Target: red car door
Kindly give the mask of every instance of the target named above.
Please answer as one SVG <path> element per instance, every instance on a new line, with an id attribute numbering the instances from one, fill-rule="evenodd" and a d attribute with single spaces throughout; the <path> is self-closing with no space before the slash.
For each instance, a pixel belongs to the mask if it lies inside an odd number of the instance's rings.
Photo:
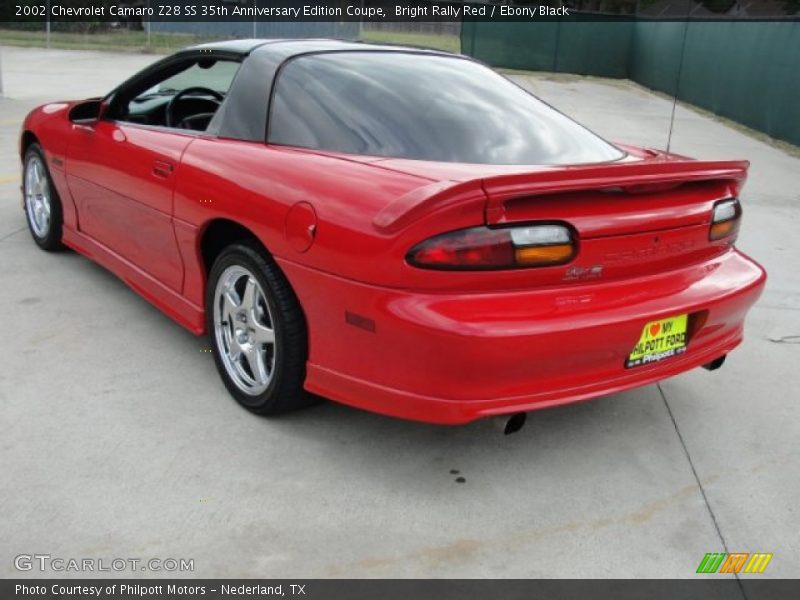
<path id="1" fill-rule="evenodd" d="M 193 139 L 192 134 L 114 121 L 100 121 L 91 126 L 74 124 L 65 164 L 67 181 L 77 207 L 79 230 L 173 290 L 182 291 L 183 268 L 172 224 L 174 182 L 182 153 Z"/>

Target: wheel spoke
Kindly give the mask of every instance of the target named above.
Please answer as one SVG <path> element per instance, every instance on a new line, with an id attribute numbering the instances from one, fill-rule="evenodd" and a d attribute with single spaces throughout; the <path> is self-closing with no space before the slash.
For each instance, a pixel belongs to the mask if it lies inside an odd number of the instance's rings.
<path id="1" fill-rule="evenodd" d="M 255 299 L 256 289 L 256 283 L 252 277 L 248 277 L 242 299 L 241 306 L 248 311 L 252 315 L 256 305 Z"/>
<path id="2" fill-rule="evenodd" d="M 255 331 L 254 335 L 255 341 L 259 344 L 274 344 L 275 340 L 274 330 L 270 328 L 256 321 L 252 325 Z"/>
<path id="3" fill-rule="evenodd" d="M 261 351 L 257 347 L 253 346 L 244 354 L 254 379 L 258 384 L 262 385 L 268 381 L 268 374 L 266 370 L 264 358 Z"/>
<path id="4" fill-rule="evenodd" d="M 230 336 L 228 350 L 228 354 L 232 362 L 237 362 L 241 357 L 242 353 L 242 349 L 239 343 L 234 336 Z"/>
<path id="5" fill-rule="evenodd" d="M 37 227 L 41 233 L 46 231 L 46 221 L 44 213 L 43 203 L 37 199 L 34 206 L 34 219 L 36 223 Z"/>
<path id="6" fill-rule="evenodd" d="M 239 300 L 233 294 L 232 290 L 226 289 L 223 294 L 223 303 L 221 309 L 221 315 L 224 322 L 232 323 L 237 309 L 239 308 L 240 304 Z"/>

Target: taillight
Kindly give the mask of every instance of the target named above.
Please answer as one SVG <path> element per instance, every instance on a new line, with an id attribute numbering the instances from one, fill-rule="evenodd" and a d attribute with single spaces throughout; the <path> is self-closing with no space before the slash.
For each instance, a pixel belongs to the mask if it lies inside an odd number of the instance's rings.
<path id="1" fill-rule="evenodd" d="M 741 219 L 741 206 L 736 198 L 719 201 L 714 205 L 709 233 L 709 240 L 714 241 L 733 236 L 735 236 L 738 232 Z"/>
<path id="2" fill-rule="evenodd" d="M 449 232 L 426 240 L 413 247 L 407 255 L 408 263 L 423 268 L 449 270 L 487 270 L 559 265 L 569 262 L 577 251 L 571 229 L 564 225 L 546 223 L 510 228 L 499 228 L 477 227 Z"/>

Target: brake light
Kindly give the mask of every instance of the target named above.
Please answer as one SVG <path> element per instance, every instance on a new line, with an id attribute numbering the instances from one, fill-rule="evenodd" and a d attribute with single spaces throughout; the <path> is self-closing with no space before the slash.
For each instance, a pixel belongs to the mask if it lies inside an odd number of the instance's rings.
<path id="1" fill-rule="evenodd" d="M 571 229 L 564 225 L 547 223 L 511 228 L 491 229 L 487 227 L 477 227 L 449 232 L 426 240 L 413 247 L 407 255 L 408 262 L 416 267 L 447 270 L 487 270 L 559 265 L 570 261 L 577 251 Z"/>
<path id="2" fill-rule="evenodd" d="M 709 240 L 714 241 L 737 235 L 739 229 L 741 218 L 741 207 L 737 199 L 732 198 L 727 200 L 719 201 L 714 205 L 711 224 L 709 232 Z"/>

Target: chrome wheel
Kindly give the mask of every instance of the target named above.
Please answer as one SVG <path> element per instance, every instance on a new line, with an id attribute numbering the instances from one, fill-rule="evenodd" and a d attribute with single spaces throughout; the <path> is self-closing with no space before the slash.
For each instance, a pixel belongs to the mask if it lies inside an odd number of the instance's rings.
<path id="1" fill-rule="evenodd" d="M 273 319 L 263 289 L 254 275 L 243 266 L 234 265 L 225 269 L 218 279 L 214 294 L 213 314 L 215 342 L 226 372 L 237 387 L 246 394 L 256 396 L 264 392 L 271 382 L 275 366 L 276 349 Z"/>
<path id="2" fill-rule="evenodd" d="M 34 234 L 39 238 L 45 238 L 50 231 L 51 217 L 51 201 L 49 184 L 43 163 L 40 157 L 35 154 L 31 154 L 25 166 L 24 181 L 24 191 L 27 215 Z"/>

